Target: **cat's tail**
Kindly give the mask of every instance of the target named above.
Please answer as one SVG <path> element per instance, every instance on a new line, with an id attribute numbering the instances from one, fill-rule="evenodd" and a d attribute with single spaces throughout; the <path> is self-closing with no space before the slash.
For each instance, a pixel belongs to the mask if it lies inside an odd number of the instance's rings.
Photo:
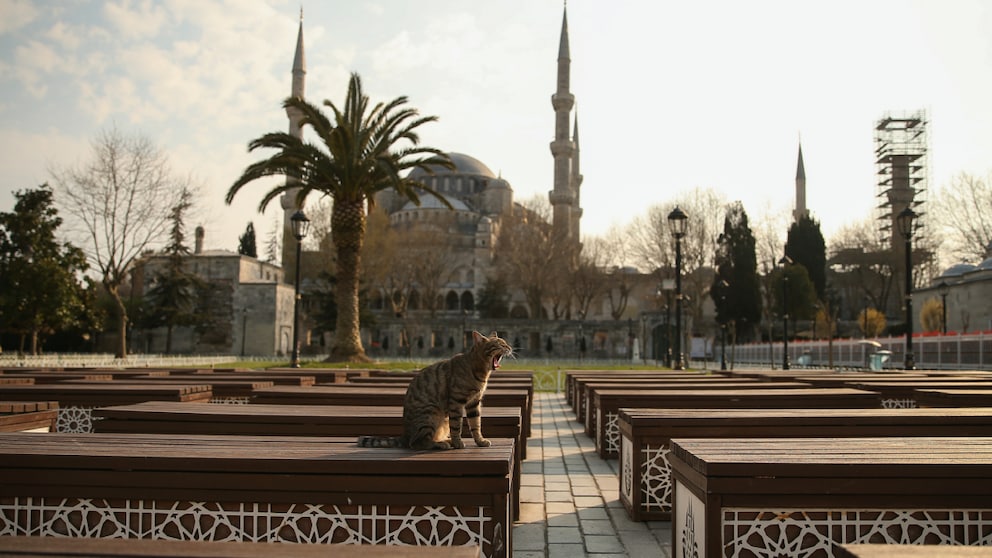
<path id="1" fill-rule="evenodd" d="M 358 436 L 357 443 L 358 447 L 379 448 L 391 448 L 404 447 L 401 437 L 393 436 Z"/>

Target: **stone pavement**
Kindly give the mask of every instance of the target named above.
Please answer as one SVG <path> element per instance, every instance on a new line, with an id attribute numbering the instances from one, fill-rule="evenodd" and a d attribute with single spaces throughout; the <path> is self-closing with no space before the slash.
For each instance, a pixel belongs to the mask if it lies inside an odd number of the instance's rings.
<path id="1" fill-rule="evenodd" d="M 520 517 L 513 527 L 513 558 L 544 558 L 671 557 L 671 522 L 632 522 L 619 500 L 617 460 L 603 460 L 595 454 L 594 440 L 587 436 L 559 393 L 535 393 L 532 423 L 532 435 L 528 442 L 527 458 L 522 465 Z"/>

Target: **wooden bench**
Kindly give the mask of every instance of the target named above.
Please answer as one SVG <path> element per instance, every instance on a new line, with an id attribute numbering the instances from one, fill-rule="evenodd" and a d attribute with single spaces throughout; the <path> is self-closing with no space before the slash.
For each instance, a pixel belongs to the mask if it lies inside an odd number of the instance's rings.
<path id="1" fill-rule="evenodd" d="M 992 389 L 992 382 L 982 381 L 975 378 L 955 379 L 932 378 L 927 380 L 866 381 L 862 382 L 852 382 L 850 387 L 878 392 L 882 398 L 882 406 L 888 408 L 903 408 L 920 407 L 919 391 L 923 390 L 946 389 Z"/>
<path id="2" fill-rule="evenodd" d="M 871 437 L 867 438 L 701 439 L 673 439 L 670 461 L 674 478 L 673 555 L 709 557 L 740 556 L 831 556 L 835 544 L 859 543 L 948 544 L 989 544 L 992 527 L 992 437 Z"/>
<path id="3" fill-rule="evenodd" d="M 0 376 L 0 383 L 7 384 L 13 383 L 32 384 L 49 384 L 60 383 L 69 380 L 97 380 L 108 381 L 113 380 L 113 375 L 105 373 L 94 373 L 60 373 L 56 374 L 50 373 L 6 373 Z"/>
<path id="4" fill-rule="evenodd" d="M 585 433 L 590 436 L 594 436 L 596 427 L 597 405 L 595 393 L 599 391 L 620 390 L 638 390 L 642 391 L 661 390 L 689 390 L 718 389 L 728 390 L 741 389 L 784 389 L 807 388 L 811 386 L 803 383 L 782 381 L 775 382 L 741 379 L 710 378 L 697 380 L 676 380 L 618 385 L 614 384 L 587 383 L 583 386 L 583 393 L 579 398 L 584 401 L 584 420 Z"/>
<path id="5" fill-rule="evenodd" d="M 500 377 L 491 377 L 487 385 L 487 395 L 492 389 L 509 390 L 518 389 L 527 391 L 525 415 L 532 416 L 533 412 L 534 389 L 532 379 L 528 380 L 521 378 L 500 376 Z M 406 387 L 413 378 L 413 374 L 398 376 L 374 376 L 366 378 L 351 379 L 342 386 L 348 387 L 361 387 L 365 388 L 376 387 Z M 528 421 L 528 429 L 525 434 L 528 438 L 531 434 Z"/>
<path id="6" fill-rule="evenodd" d="M 665 408 L 684 409 L 701 408 L 705 409 L 762 408 L 880 408 L 880 398 L 876 393 L 848 388 L 801 388 L 785 387 L 779 388 L 751 387 L 724 389 L 717 385 L 711 388 L 691 389 L 594 390 L 595 411 L 593 436 L 598 454 L 605 459 L 617 458 L 620 443 L 619 420 L 620 408 Z M 758 386 L 775 385 L 771 384 L 758 384 Z"/>
<path id="7" fill-rule="evenodd" d="M 252 403 L 269 404 L 342 405 L 402 406 L 406 392 L 406 387 L 370 386 L 351 386 L 343 385 L 320 385 L 309 387 L 278 386 L 256 390 Z M 522 410 L 522 427 L 525 436 L 529 436 L 531 422 L 530 405 L 527 391 L 522 389 L 511 389 L 493 388 L 487 389 L 483 397 L 482 412 L 484 416 L 487 407 L 516 407 Z"/>
<path id="8" fill-rule="evenodd" d="M 90 385 L 72 385 L 63 383 L 39 385 L 0 385 L 0 400 L 9 401 L 56 401 L 59 405 L 55 428 L 56 432 L 73 432 L 86 433 L 93 431 L 92 418 L 92 409 L 96 407 L 137 403 L 148 401 L 209 402 L 212 396 L 211 388 L 206 385 L 141 385 L 131 386 L 109 382 L 103 382 Z"/>
<path id="9" fill-rule="evenodd" d="M 99 408 L 93 410 L 97 432 L 232 435 L 321 436 L 350 437 L 354 439 L 361 435 L 397 436 L 402 434 L 402 407 L 365 406 L 295 405 L 224 405 L 193 403 L 148 402 L 131 405 Z M 525 457 L 526 440 L 522 433 L 520 408 L 485 407 L 482 420 L 483 432 L 488 438 L 509 438 L 514 440 L 514 481 L 513 486 L 514 518 L 519 510 L 520 464 Z M 463 427 L 463 432 L 468 432 L 467 420 Z"/>
<path id="10" fill-rule="evenodd" d="M 326 546 L 292 543 L 272 543 L 158 540 L 140 539 L 89 539 L 48 537 L 0 536 L 0 555 L 7 557 L 32 558 L 174 558 L 272 558 L 277 557 L 310 558 L 327 558 L 330 554 Z M 478 558 L 481 550 L 476 546 L 453 547 L 421 546 L 352 545 L 346 554 L 360 558 Z"/>
<path id="11" fill-rule="evenodd" d="M 575 377 L 572 382 L 572 397 L 565 399 L 571 406 L 579 422 L 584 422 L 587 413 L 588 391 L 587 386 L 591 384 L 613 384 L 620 388 L 626 385 L 636 385 L 654 383 L 668 383 L 679 382 L 727 380 L 739 382 L 743 380 L 728 379 L 722 376 L 709 376 L 696 373 L 678 374 L 672 373 L 668 374 L 631 376 L 621 373 L 613 376 L 599 375 L 586 375 Z"/>
<path id="12" fill-rule="evenodd" d="M 987 558 L 992 555 L 992 550 L 987 546 L 932 545 L 885 544 L 845 544 L 834 546 L 833 553 L 834 558 Z"/>
<path id="13" fill-rule="evenodd" d="M 281 373 L 270 373 L 266 371 L 224 372 L 204 371 L 200 370 L 187 373 L 173 372 L 163 379 L 169 380 L 182 379 L 197 383 L 203 382 L 208 383 L 217 380 L 250 381 L 267 381 L 277 385 L 311 386 L 316 384 L 316 377 L 312 375 Z M 134 377 L 138 379 L 149 379 L 144 377 Z M 160 378 L 159 375 L 152 378 Z"/>
<path id="14" fill-rule="evenodd" d="M 573 399 L 576 395 L 575 385 L 576 379 L 587 377 L 610 377 L 614 378 L 625 377 L 641 377 L 646 379 L 663 378 L 669 378 L 676 379 L 684 377 L 708 377 L 704 372 L 677 371 L 658 369 L 656 370 L 565 370 L 564 388 L 566 401 L 574 405 Z"/>
<path id="15" fill-rule="evenodd" d="M 407 450 L 357 447 L 354 439 L 266 436 L 212 436 L 143 434 L 14 434 L 0 434 L 0 531 L 36 536 L 313 543 L 317 544 L 373 544 L 481 547 L 483 556 L 504 558 L 512 555 L 512 523 L 509 503 L 513 464 L 513 439 L 496 439 L 490 448 L 469 448 L 456 452 L 415 452 Z"/>
<path id="16" fill-rule="evenodd" d="M 619 418 L 620 442 L 620 499 L 634 521 L 670 520 L 672 507 L 671 495 L 672 481 L 668 455 L 672 438 L 735 438 L 929 436 L 992 436 L 992 408 L 934 409 L 907 408 L 891 409 L 653 409 L 621 408 Z"/>
<path id="17" fill-rule="evenodd" d="M 957 388 L 931 389 L 925 388 L 917 390 L 916 395 L 919 405 L 929 407 L 992 406 L 992 389 L 967 389 L 963 388 Z"/>
<path id="18" fill-rule="evenodd" d="M 58 401 L 0 401 L 0 432 L 37 431 L 47 432 L 54 429 L 59 406 Z"/>
<path id="19" fill-rule="evenodd" d="M 181 386 L 200 385 L 205 386 L 212 391 L 211 403 L 238 404 L 247 404 L 256 390 L 274 386 L 273 381 L 231 380 L 225 380 L 202 377 L 198 379 L 190 378 L 176 378 L 169 376 L 142 379 L 135 378 L 113 381 L 114 385 L 138 387 L 147 386 Z M 61 385 L 94 385 L 107 383 L 87 380 L 74 380 L 61 383 Z"/>

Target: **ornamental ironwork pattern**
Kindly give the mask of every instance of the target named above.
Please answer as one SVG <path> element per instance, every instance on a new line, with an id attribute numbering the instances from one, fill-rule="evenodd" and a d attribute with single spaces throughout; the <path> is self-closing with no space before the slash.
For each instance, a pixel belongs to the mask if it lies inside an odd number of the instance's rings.
<path id="1" fill-rule="evenodd" d="M 630 439 L 626 437 L 621 437 L 620 463 L 620 490 L 625 501 L 632 504 L 634 492 L 633 481 L 633 444 Z"/>
<path id="2" fill-rule="evenodd" d="M 881 403 L 882 408 L 891 409 L 918 408 L 917 400 L 909 398 L 902 399 L 892 398 L 887 398 L 882 400 Z"/>
<path id="3" fill-rule="evenodd" d="M 503 556 L 507 555 L 504 521 L 490 516 L 491 509 L 484 506 L 349 506 L 296 504 L 190 502 L 27 497 L 0 499 L 0 536 L 42 536 L 217 541 L 450 546 L 479 545 L 485 556 Z M 486 535 L 487 526 L 492 533 L 491 540 Z"/>
<path id="4" fill-rule="evenodd" d="M 209 403 L 214 404 L 246 405 L 250 403 L 250 397 L 246 396 L 241 397 L 214 397 L 209 400 Z"/>
<path id="5" fill-rule="evenodd" d="M 803 511 L 724 508 L 721 512 L 724 556 L 789 556 L 795 558 L 810 558 L 831 557 L 834 544 L 917 544 L 992 545 L 992 510 L 817 510 Z"/>
<path id="6" fill-rule="evenodd" d="M 60 407 L 57 414 L 55 431 L 62 433 L 90 433 L 94 431 L 93 424 L 95 419 L 92 415 L 93 407 L 77 406 Z"/>
<path id="7" fill-rule="evenodd" d="M 671 448 L 667 445 L 656 447 L 645 445 L 642 449 L 641 484 L 641 509 L 645 512 L 672 512 L 672 483 L 671 468 L 668 458 Z"/>
<path id="8" fill-rule="evenodd" d="M 619 449 L 620 436 L 619 425 L 619 413 L 606 413 L 606 418 L 604 426 L 604 433 L 603 435 L 606 455 L 616 454 Z"/>

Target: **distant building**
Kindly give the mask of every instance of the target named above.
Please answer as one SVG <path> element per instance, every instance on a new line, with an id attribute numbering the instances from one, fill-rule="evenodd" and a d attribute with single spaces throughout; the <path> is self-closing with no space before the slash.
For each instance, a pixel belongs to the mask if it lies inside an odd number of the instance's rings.
<path id="1" fill-rule="evenodd" d="M 197 333 L 194 327 L 176 327 L 172 335 L 172 353 L 220 354 L 267 356 L 278 354 L 287 355 L 291 349 L 294 289 L 285 283 L 282 270 L 279 266 L 225 250 L 203 250 L 203 229 L 198 227 L 196 233 L 196 246 L 193 253 L 185 259 L 185 268 L 208 283 L 211 290 L 208 310 L 213 323 L 207 332 Z M 133 270 L 134 296 L 140 299 L 154 286 L 155 276 L 168 264 L 168 256 L 159 253 L 147 255 L 137 262 Z M 131 351 L 145 353 L 164 353 L 166 346 L 166 328 L 161 327 L 147 330 L 133 329 L 131 337 Z"/>

